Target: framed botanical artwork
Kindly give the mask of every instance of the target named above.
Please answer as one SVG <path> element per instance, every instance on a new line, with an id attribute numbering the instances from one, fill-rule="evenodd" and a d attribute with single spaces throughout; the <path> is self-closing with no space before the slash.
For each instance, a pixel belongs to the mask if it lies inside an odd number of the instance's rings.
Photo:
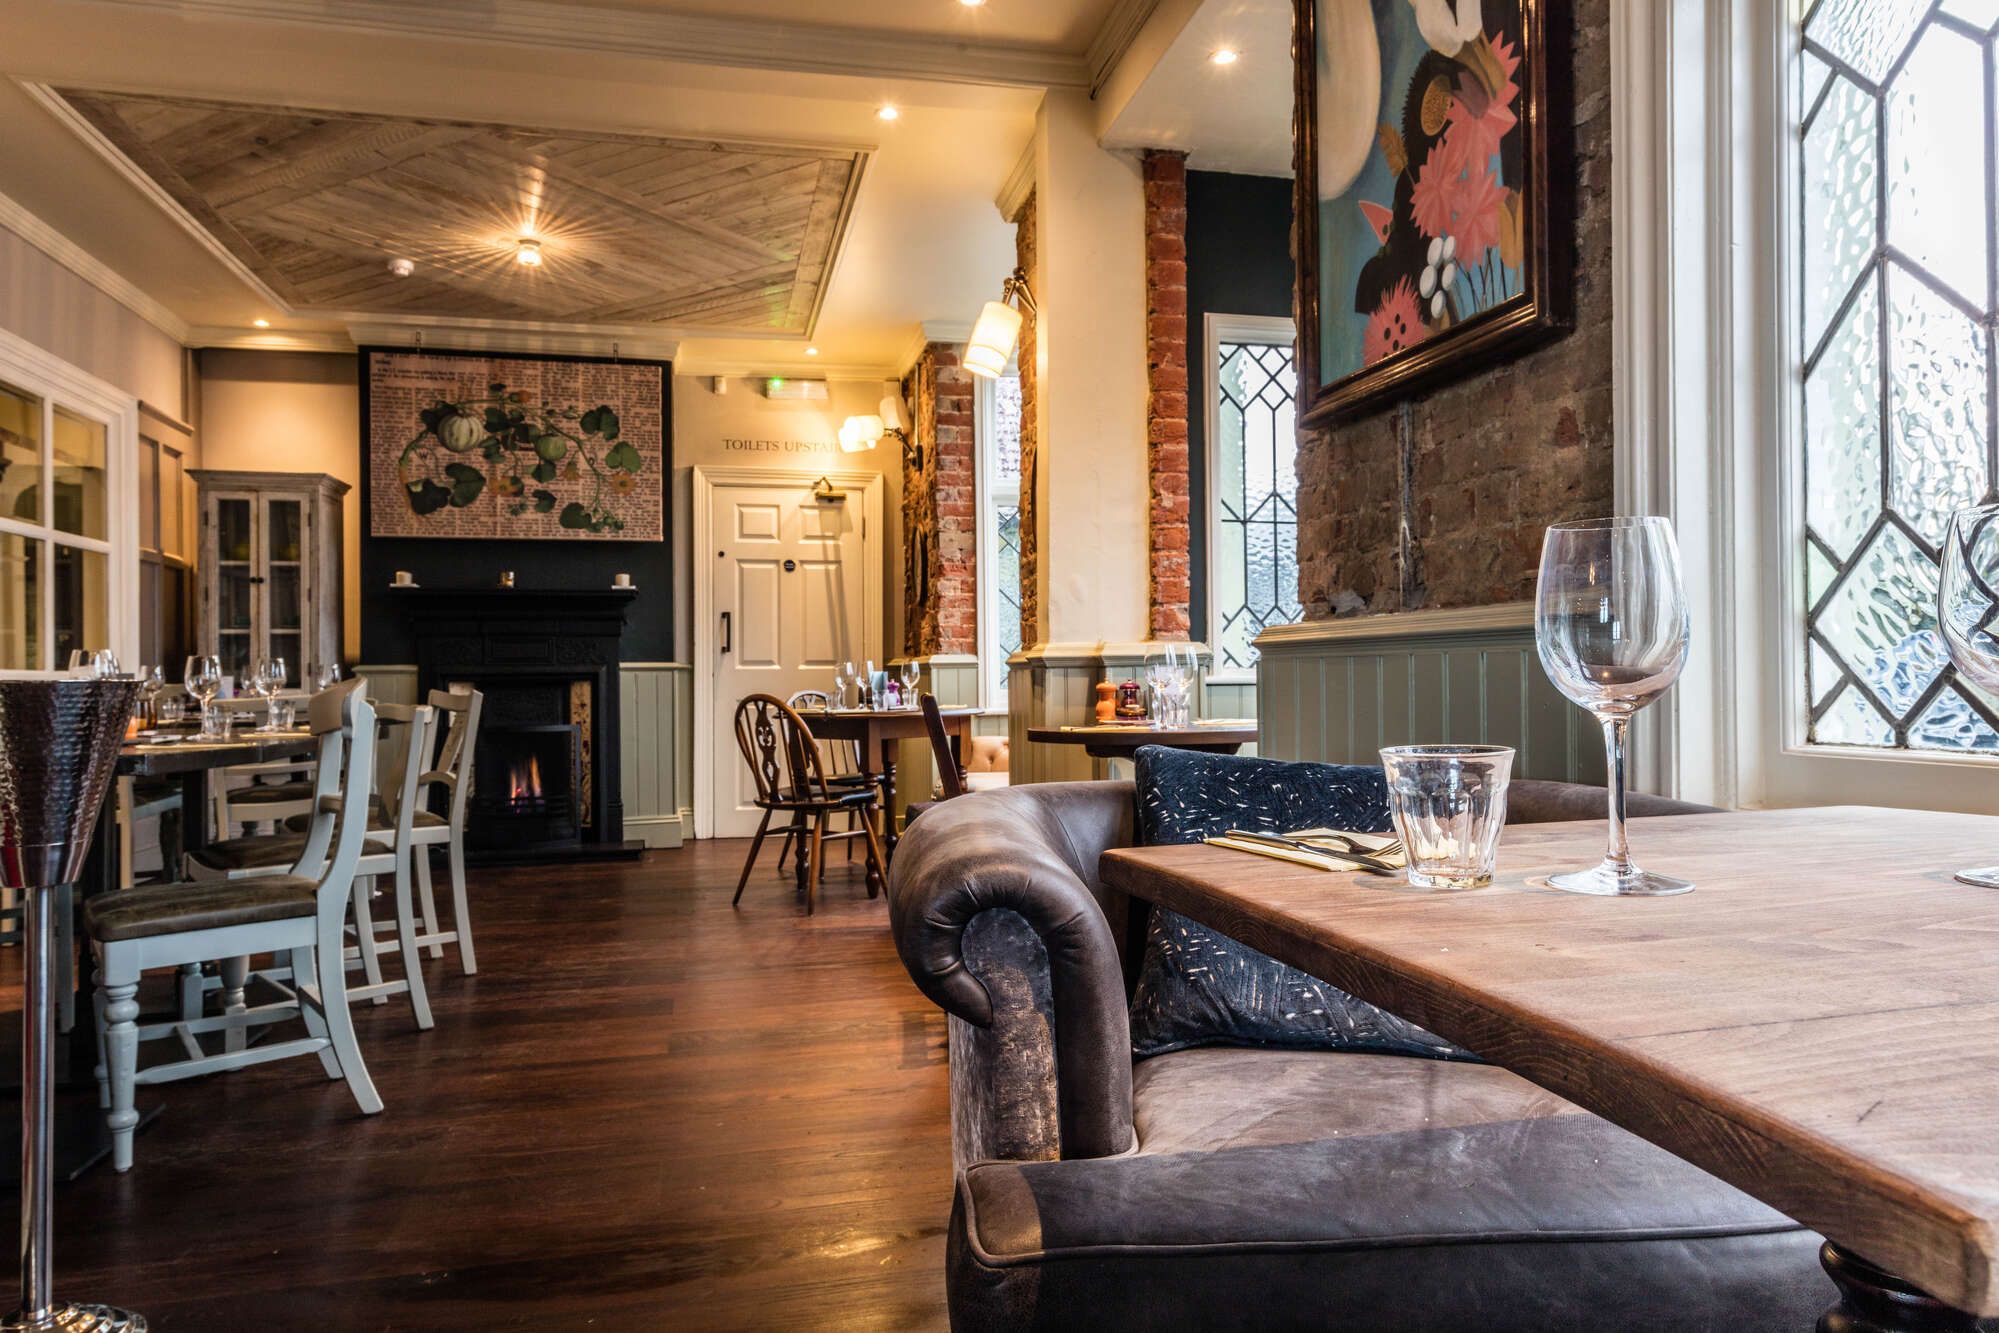
<path id="1" fill-rule="evenodd" d="M 1300 420 L 1308 425 L 1343 419 L 1477 371 L 1556 336 L 1568 326 L 1573 203 L 1569 158 L 1567 0 L 1295 0 L 1295 144 Z"/>
<path id="2" fill-rule="evenodd" d="M 608 358 L 365 347 L 361 349 L 363 463 L 369 470 L 369 534 L 377 538 L 662 541 L 665 534 L 664 504 L 668 471 L 666 363 Z"/>

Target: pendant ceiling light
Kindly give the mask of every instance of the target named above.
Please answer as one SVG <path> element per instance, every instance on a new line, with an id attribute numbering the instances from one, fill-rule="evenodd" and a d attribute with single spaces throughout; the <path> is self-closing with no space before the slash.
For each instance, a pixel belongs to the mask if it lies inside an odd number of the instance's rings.
<path id="1" fill-rule="evenodd" d="M 1017 268 L 1004 282 L 1001 299 L 986 303 L 974 327 L 963 360 L 966 369 L 985 378 L 998 378 L 1003 374 L 1017 347 L 1025 316 L 1036 312 L 1036 304 L 1029 289 L 1024 269 Z"/>

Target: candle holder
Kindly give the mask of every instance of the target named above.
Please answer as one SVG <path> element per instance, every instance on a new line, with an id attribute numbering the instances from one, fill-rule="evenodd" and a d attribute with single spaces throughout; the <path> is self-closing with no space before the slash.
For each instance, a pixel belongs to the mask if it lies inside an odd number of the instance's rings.
<path id="1" fill-rule="evenodd" d="M 52 1292 L 52 1137 L 54 1013 L 53 975 L 55 890 L 79 880 L 115 768 L 118 748 L 140 686 L 136 680 L 0 680 L 0 885 L 21 893 L 24 907 L 24 976 L 21 1135 L 21 1304 L 0 1323 L 0 1330 L 46 1330 L 50 1333 L 145 1333 L 147 1322 L 141 1315 L 107 1306 L 56 1302 Z"/>

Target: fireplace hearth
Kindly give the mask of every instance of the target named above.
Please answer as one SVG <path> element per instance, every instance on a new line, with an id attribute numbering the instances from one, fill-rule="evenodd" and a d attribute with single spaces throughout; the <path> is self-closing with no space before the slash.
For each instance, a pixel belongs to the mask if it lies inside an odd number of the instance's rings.
<path id="1" fill-rule="evenodd" d="M 639 855 L 643 844 L 624 841 L 620 753 L 620 643 L 626 612 L 637 590 L 488 589 L 391 589 L 389 595 L 404 605 L 416 643 L 420 692 L 470 684 L 485 696 L 468 810 L 467 855 L 480 862 Z"/>

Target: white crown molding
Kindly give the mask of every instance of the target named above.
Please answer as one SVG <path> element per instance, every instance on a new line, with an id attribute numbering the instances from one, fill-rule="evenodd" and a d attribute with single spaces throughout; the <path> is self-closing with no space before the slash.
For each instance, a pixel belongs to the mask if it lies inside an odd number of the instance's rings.
<path id="1" fill-rule="evenodd" d="M 675 376 L 761 379 L 772 376 L 833 382 L 869 382 L 883 384 L 900 379 L 897 371 L 890 366 L 874 363 L 848 363 L 822 364 L 801 360 L 789 364 L 781 363 L 771 357 L 736 357 L 697 354 L 676 359 L 674 364 Z"/>
<path id="2" fill-rule="evenodd" d="M 1158 4 L 1158 0 L 1116 0 L 1087 49 L 1085 60 L 1089 73 L 1089 87 L 1093 96 L 1098 92 L 1137 37 Z"/>
<path id="3" fill-rule="evenodd" d="M 1034 187 L 1036 155 L 1034 140 L 1031 136 L 1002 185 L 995 199 L 996 206 L 1002 218 L 1010 223 L 1016 220 Z"/>
<path id="4" fill-rule="evenodd" d="M 923 320 L 914 330 L 895 359 L 896 370 L 892 378 L 899 380 L 913 368 L 930 343 L 963 344 L 970 339 L 972 328 L 971 320 Z"/>
<path id="5" fill-rule="evenodd" d="M 189 330 L 184 342 L 189 348 L 329 353 L 352 353 L 357 345 L 347 332 L 338 330 L 273 330 L 219 326 L 195 326 Z"/>
<path id="6" fill-rule="evenodd" d="M 1262 653 L 1305 651 L 1324 645 L 1340 645 L 1347 648 L 1368 643 L 1427 639 L 1442 636 L 1498 634 L 1533 634 L 1535 604 L 1523 601 L 1462 608 L 1439 608 L 1311 621 L 1269 626 L 1257 635 L 1254 642 Z"/>
<path id="7" fill-rule="evenodd" d="M 0 193 L 0 226 L 10 231 L 171 338 L 185 345 L 190 331 L 188 324 L 171 310 L 73 242 L 9 196 Z"/>
<path id="8" fill-rule="evenodd" d="M 293 313 L 293 307 L 264 282 L 148 174 L 143 171 L 49 85 L 25 79 L 15 79 L 18 86 L 101 157 L 129 183 L 164 212 L 263 301 L 281 313 Z"/>
<path id="9" fill-rule="evenodd" d="M 679 334 L 658 329 L 379 315 L 350 314 L 343 316 L 352 345 L 405 346 L 461 350 L 530 352 L 562 355 L 617 356 L 670 361 L 676 357 L 681 342 Z"/>
<path id="10" fill-rule="evenodd" d="M 880 78 L 884 75 L 973 85 L 1084 88 L 1091 84 L 1091 66 L 1085 57 L 1046 48 L 808 24 L 651 12 L 525 0 L 341 0 L 335 5 L 323 0 L 71 0 L 139 9 L 197 19 L 231 19 L 311 25 L 368 33 L 614 53 L 618 55 L 735 67 Z M 1149 9 L 1149 0 L 1121 0 L 1114 15 L 1137 4 Z M 1100 34 L 1090 50 L 1115 46 Z"/>

